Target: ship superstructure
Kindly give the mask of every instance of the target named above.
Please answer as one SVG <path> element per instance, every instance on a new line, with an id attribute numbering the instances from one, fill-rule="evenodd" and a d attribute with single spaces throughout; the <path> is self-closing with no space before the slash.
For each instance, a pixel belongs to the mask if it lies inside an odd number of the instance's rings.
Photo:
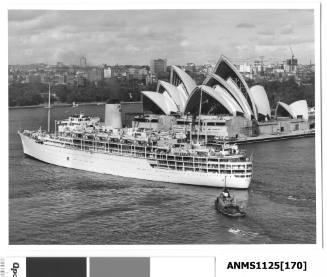
<path id="1" fill-rule="evenodd" d="M 126 128 L 116 129 L 107 127 L 101 123 L 99 118 L 91 117 L 80 114 L 71 116 L 67 120 L 57 121 L 54 134 L 40 130 L 19 132 L 23 145 L 24 153 L 44 162 L 70 168 L 134 178 L 166 182 L 217 187 L 223 187 L 226 183 L 227 187 L 240 188 L 248 188 L 252 177 L 252 160 L 246 156 L 245 152 L 238 149 L 237 145 L 219 144 L 212 146 L 207 146 L 189 142 L 183 132 L 163 131 L 158 132 L 150 129 L 132 128 Z"/>

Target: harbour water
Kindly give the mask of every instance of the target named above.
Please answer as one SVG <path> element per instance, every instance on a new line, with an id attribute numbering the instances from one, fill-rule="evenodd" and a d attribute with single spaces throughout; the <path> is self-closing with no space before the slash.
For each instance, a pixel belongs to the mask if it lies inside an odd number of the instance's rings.
<path id="1" fill-rule="evenodd" d="M 41 162 L 24 156 L 17 130 L 47 128 L 47 109 L 42 108 L 9 109 L 9 244 L 261 244 L 265 243 L 282 244 L 311 244 L 316 242 L 316 215 L 314 138 L 293 139 L 284 141 L 266 142 L 243 146 L 250 154 L 254 153 L 254 176 L 249 190 L 231 191 L 247 211 L 247 217 L 238 219 L 229 218 L 217 213 L 214 207 L 214 201 L 221 190 L 204 187 L 199 187 L 167 183 L 160 183 L 93 173 L 59 167 Z M 67 117 L 75 111 L 99 116 L 103 119 L 105 106 L 82 106 L 74 110 L 70 107 L 57 107 L 52 110 L 51 122 Z"/>

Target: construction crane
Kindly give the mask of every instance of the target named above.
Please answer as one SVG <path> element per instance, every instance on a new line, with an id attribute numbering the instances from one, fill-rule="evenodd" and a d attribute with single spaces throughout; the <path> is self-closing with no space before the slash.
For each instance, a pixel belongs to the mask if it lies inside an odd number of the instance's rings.
<path id="1" fill-rule="evenodd" d="M 291 53 L 291 58 L 293 59 L 294 58 L 294 54 L 291 46 L 289 46 Z"/>
<path id="2" fill-rule="evenodd" d="M 293 61 L 294 57 L 295 57 L 291 46 L 289 46 L 291 53 L 291 58 L 290 71 L 293 71 Z"/>

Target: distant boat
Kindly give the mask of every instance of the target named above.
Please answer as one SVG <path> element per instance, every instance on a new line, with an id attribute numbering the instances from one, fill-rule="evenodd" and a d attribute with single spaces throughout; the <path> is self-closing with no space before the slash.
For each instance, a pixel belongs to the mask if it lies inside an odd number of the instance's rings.
<path id="1" fill-rule="evenodd" d="M 73 109 L 75 107 L 78 107 L 78 103 L 73 102 L 72 105 Z"/>

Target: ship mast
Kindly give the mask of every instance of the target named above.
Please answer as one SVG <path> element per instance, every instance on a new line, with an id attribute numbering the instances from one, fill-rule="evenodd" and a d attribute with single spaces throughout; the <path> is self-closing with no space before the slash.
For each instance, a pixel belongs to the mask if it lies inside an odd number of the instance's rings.
<path id="1" fill-rule="evenodd" d="M 202 88 L 201 86 L 200 91 L 201 91 L 200 98 L 199 112 L 198 119 L 198 126 L 197 139 L 197 143 L 199 143 L 200 127 L 200 119 L 202 104 Z"/>
<path id="2" fill-rule="evenodd" d="M 49 81 L 49 86 L 48 101 L 48 133 L 50 133 L 50 107 L 51 109 L 50 102 L 50 83 Z"/>

